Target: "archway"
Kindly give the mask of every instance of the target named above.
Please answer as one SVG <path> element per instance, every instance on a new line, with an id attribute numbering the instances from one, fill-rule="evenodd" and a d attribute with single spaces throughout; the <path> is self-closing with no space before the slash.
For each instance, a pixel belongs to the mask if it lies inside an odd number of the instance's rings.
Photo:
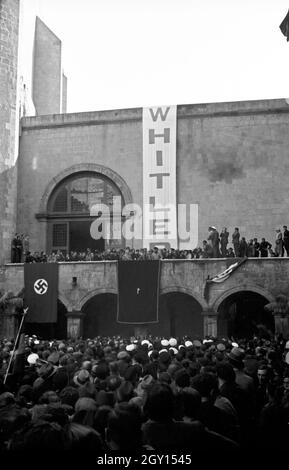
<path id="1" fill-rule="evenodd" d="M 56 185 L 51 193 L 47 202 L 47 252 L 60 250 L 64 254 L 76 252 L 81 253 L 85 253 L 87 249 L 94 251 L 103 251 L 106 246 L 118 246 L 122 244 L 121 236 L 116 240 L 112 240 L 112 217 L 114 204 L 118 204 L 118 215 L 120 216 L 124 201 L 123 196 L 119 188 L 114 182 L 105 175 L 86 171 L 71 174 L 62 180 Z M 99 216 L 100 214 L 104 222 L 98 227 L 99 234 L 96 240 L 95 234 L 91 236 L 91 228 L 93 223 Z M 106 237 L 101 235 L 101 230 L 105 231 L 103 224 L 107 222 L 110 226 L 110 232 Z M 95 208 L 100 205 L 105 213 L 99 211 L 95 212 Z"/>
<path id="2" fill-rule="evenodd" d="M 152 335 L 170 337 L 182 337 L 187 335 L 193 338 L 198 338 L 203 336 L 203 324 L 202 307 L 198 301 L 192 296 L 182 292 L 169 292 L 160 296 L 159 311 L 159 322 L 156 324 L 152 324 L 148 325 L 148 330 Z"/>
<path id="3" fill-rule="evenodd" d="M 247 290 L 242 290 L 229 295 L 219 304 L 218 311 L 218 336 L 226 336 L 236 338 L 249 338 L 255 335 L 269 338 L 274 332 L 274 318 L 271 313 L 264 310 L 264 306 L 268 303 L 268 299 L 259 293 Z"/>
<path id="4" fill-rule="evenodd" d="M 115 336 L 120 335 L 124 337 L 129 337 L 134 335 L 134 325 L 128 325 L 117 323 L 117 295 L 110 293 L 102 293 L 89 299 L 82 308 L 82 312 L 84 313 L 83 322 L 83 338 L 92 338 L 99 335 L 104 336 Z"/>
<path id="5" fill-rule="evenodd" d="M 67 315 L 67 310 L 64 304 L 58 299 L 57 302 L 57 323 L 25 323 L 25 333 L 29 335 L 36 335 L 42 339 L 50 340 L 53 339 L 66 339 L 67 335 L 67 320 L 66 313 Z"/>

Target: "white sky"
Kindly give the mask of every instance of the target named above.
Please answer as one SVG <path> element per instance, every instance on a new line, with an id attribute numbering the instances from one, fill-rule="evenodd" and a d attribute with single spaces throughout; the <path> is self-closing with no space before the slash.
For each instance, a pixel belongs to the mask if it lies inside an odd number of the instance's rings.
<path id="1" fill-rule="evenodd" d="M 74 112 L 151 106 L 155 105 L 201 103 L 289 97 L 289 45 L 278 27 L 289 9 L 289 0 L 24 0 L 29 6 L 37 3 L 38 15 L 62 41 L 64 71 L 68 78 L 68 112 Z"/>

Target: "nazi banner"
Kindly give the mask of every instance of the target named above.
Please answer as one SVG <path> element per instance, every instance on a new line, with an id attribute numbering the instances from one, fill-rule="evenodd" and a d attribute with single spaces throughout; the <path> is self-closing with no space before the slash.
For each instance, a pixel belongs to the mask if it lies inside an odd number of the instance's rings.
<path id="1" fill-rule="evenodd" d="M 25 286 L 24 301 L 25 306 L 29 307 L 26 322 L 33 323 L 52 323 L 57 322 L 57 309 L 58 287 L 58 263 L 33 263 L 33 264 L 24 264 L 24 282 Z"/>

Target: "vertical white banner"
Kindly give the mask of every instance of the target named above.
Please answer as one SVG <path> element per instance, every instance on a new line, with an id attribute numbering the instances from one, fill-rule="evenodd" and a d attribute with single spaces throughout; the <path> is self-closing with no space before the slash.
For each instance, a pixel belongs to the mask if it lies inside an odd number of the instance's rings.
<path id="1" fill-rule="evenodd" d="M 178 248 L 177 223 L 176 190 L 176 158 L 177 106 L 164 106 L 158 107 L 143 108 L 143 247 L 150 248 L 155 245 Z"/>

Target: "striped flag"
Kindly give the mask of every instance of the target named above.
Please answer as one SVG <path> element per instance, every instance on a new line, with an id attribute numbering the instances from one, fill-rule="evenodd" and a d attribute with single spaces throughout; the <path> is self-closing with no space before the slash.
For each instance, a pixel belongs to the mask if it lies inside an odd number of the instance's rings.
<path id="1" fill-rule="evenodd" d="M 288 12 L 284 19 L 283 20 L 279 27 L 282 33 L 287 39 L 288 42 L 289 40 L 289 9 Z"/>
<path id="2" fill-rule="evenodd" d="M 246 261 L 247 258 L 245 258 L 229 266 L 226 270 L 210 279 L 207 280 L 207 282 L 220 283 L 224 282 L 225 280 L 229 278 L 232 273 L 242 264 Z"/>
<path id="3" fill-rule="evenodd" d="M 239 268 L 247 259 L 247 257 L 245 257 L 240 260 L 232 264 L 225 270 L 219 274 L 211 278 L 209 276 L 208 278 L 205 285 L 204 292 L 204 298 L 208 300 L 208 293 L 209 295 L 208 289 L 210 284 L 215 283 L 221 283 L 227 280 L 235 270 Z"/>

